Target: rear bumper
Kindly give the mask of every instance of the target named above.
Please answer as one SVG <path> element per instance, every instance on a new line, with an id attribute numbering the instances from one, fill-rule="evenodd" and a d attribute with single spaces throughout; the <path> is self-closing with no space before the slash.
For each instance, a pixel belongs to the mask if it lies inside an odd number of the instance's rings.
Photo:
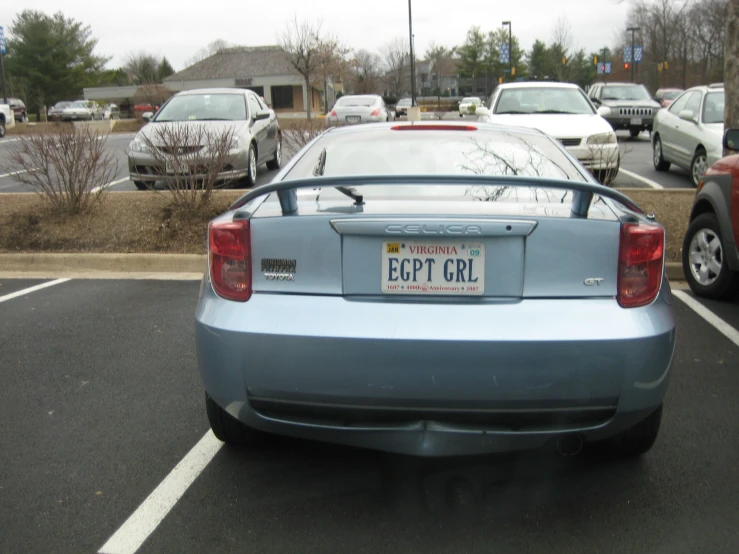
<path id="1" fill-rule="evenodd" d="M 628 310 L 620 309 L 614 299 L 527 300 L 504 303 L 458 303 L 432 304 L 391 300 L 367 301 L 333 297 L 256 294 L 244 305 L 215 297 L 207 282 L 196 315 L 197 360 L 206 391 L 221 407 L 248 425 L 267 432 L 407 454 L 427 456 L 466 455 L 536 448 L 565 433 L 579 433 L 588 441 L 602 440 L 634 425 L 662 403 L 669 381 L 669 370 L 675 339 L 675 325 L 668 284 L 652 306 Z"/>

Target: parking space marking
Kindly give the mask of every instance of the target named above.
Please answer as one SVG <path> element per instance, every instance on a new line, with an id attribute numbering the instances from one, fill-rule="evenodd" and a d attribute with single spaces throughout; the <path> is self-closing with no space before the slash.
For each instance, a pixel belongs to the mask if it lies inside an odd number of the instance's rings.
<path id="1" fill-rule="evenodd" d="M 103 189 L 122 183 L 130 180 L 130 177 L 127 176 L 127 177 L 119 179 L 115 181 L 108 183 L 107 184 L 95 187 L 90 191 L 93 193 L 95 193 L 102 189 Z"/>
<path id="2" fill-rule="evenodd" d="M 0 303 L 21 296 L 49 287 L 66 282 L 70 280 L 69 278 L 61 278 L 53 281 L 47 282 L 2 296 L 0 296 Z"/>
<path id="3" fill-rule="evenodd" d="M 685 292 L 673 290 L 672 294 L 681 300 L 685 304 L 735 344 L 739 347 L 739 332 L 726 322 L 715 314 L 694 298 Z"/>
<path id="4" fill-rule="evenodd" d="M 12 139 L 8 139 L 2 140 L 0 141 L 0 145 L 10 143 L 15 142 L 20 140 L 20 138 L 14 138 Z"/>
<path id="5" fill-rule="evenodd" d="M 27 172 L 36 171 L 41 168 L 32 168 L 34 169 L 26 170 L 19 170 L 4 174 L 0 174 L 0 178 L 3 178 L 17 175 L 22 174 Z"/>
<path id="6" fill-rule="evenodd" d="M 629 177 L 637 180 L 646 184 L 652 188 L 659 189 L 663 189 L 664 187 L 656 182 L 632 172 L 621 167 L 618 172 L 623 173 Z"/>
<path id="7" fill-rule="evenodd" d="M 154 531 L 187 490 L 194 481 L 206 467 L 224 444 L 215 437 L 209 430 L 123 524 L 98 552 L 98 554 L 134 554 Z"/>

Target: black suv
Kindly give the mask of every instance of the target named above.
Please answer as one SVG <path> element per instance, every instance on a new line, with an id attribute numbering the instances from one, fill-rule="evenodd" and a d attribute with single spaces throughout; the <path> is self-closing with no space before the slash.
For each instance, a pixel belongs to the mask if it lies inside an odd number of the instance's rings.
<path id="1" fill-rule="evenodd" d="M 588 95 L 591 100 L 598 108 L 598 113 L 610 123 L 614 130 L 629 130 L 631 137 L 636 137 L 641 131 L 646 130 L 651 132 L 655 113 L 661 108 L 660 104 L 653 100 L 646 88 L 642 85 L 631 83 L 596 83 L 589 88 Z"/>

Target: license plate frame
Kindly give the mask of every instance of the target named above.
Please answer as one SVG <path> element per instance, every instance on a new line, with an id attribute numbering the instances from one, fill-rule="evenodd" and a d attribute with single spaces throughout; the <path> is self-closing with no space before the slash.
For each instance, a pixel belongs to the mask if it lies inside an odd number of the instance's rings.
<path id="1" fill-rule="evenodd" d="M 643 123 L 643 119 L 641 118 L 631 118 L 630 121 L 630 125 L 642 125 Z"/>
<path id="2" fill-rule="evenodd" d="M 482 296 L 485 290 L 485 246 L 482 242 L 454 241 L 390 240 L 381 243 L 381 264 L 380 287 L 382 294 L 402 294 L 420 296 Z M 446 280 L 451 273 L 453 280 Z"/>
<path id="3" fill-rule="evenodd" d="M 361 116 L 355 115 L 357 116 L 346 116 L 346 119 L 347 123 L 360 123 L 361 121 Z"/>
<path id="4" fill-rule="evenodd" d="M 190 175 L 190 169 L 188 164 L 181 161 L 165 160 L 165 173 L 172 175 Z"/>

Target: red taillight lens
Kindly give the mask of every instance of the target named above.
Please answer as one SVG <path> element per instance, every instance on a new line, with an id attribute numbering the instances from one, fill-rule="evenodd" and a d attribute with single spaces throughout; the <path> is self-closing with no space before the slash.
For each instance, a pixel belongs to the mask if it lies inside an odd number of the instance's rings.
<path id="1" fill-rule="evenodd" d="M 379 116 L 380 114 L 380 109 L 375 109 L 372 113 L 371 111 L 371 116 Z"/>
<path id="2" fill-rule="evenodd" d="M 222 221 L 212 222 L 209 226 L 209 261 L 211 282 L 216 293 L 223 298 L 230 300 L 244 302 L 248 300 L 252 293 L 250 224 L 248 220 L 238 220 L 234 221 Z"/>
<path id="3" fill-rule="evenodd" d="M 330 113 L 331 118 L 332 117 L 336 117 L 337 115 L 335 111 L 336 110 L 332 110 Z"/>
<path id="4" fill-rule="evenodd" d="M 627 308 L 643 306 L 652 302 L 656 297 L 659 291 L 662 279 L 665 235 L 662 227 L 655 225 L 636 224 L 628 223 L 621 226 L 618 272 L 618 302 L 620 306 Z"/>

